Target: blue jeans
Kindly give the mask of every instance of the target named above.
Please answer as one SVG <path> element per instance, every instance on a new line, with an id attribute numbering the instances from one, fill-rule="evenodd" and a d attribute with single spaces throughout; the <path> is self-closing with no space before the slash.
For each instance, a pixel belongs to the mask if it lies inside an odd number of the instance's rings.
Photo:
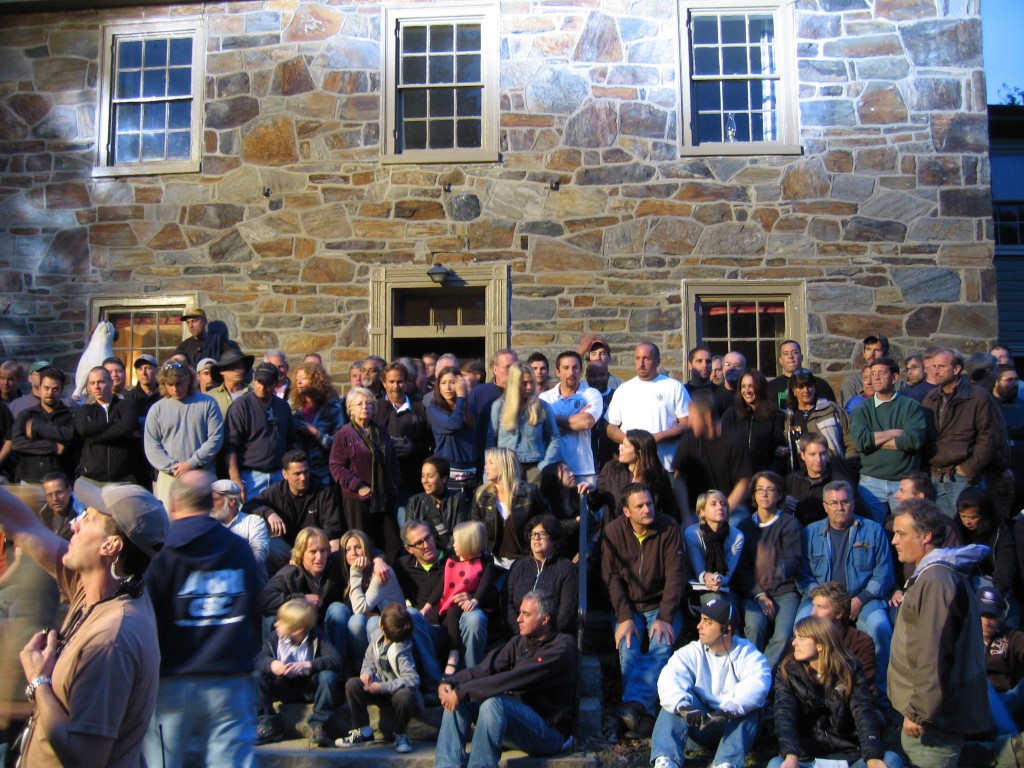
<path id="1" fill-rule="evenodd" d="M 656 721 L 651 740 L 651 763 L 659 757 L 668 757 L 681 766 L 685 764 L 684 752 L 689 742 L 693 742 L 698 748 L 716 749 L 712 765 L 725 763 L 740 767 L 744 765 L 746 756 L 755 741 L 762 717 L 762 709 L 757 709 L 741 717 L 726 720 L 720 725 L 700 730 L 691 730 L 684 718 L 661 708 Z M 698 702 L 694 708 L 708 711 Z"/>
<path id="2" fill-rule="evenodd" d="M 166 677 L 160 679 L 156 709 L 144 739 L 143 752 L 147 765 L 182 768 L 191 744 L 202 743 L 206 765 L 250 768 L 254 765 L 255 713 L 254 687 L 251 673 L 226 677 L 200 676 Z"/>
<path id="3" fill-rule="evenodd" d="M 887 480 L 861 475 L 858 487 L 859 494 L 867 517 L 883 527 L 890 510 L 895 511 L 897 504 L 895 493 L 900 484 L 900 480 Z"/>
<path id="4" fill-rule="evenodd" d="M 509 695 L 500 695 L 489 698 L 478 704 L 473 702 L 460 702 L 454 711 L 444 711 L 435 751 L 435 768 L 493 768 L 499 764 L 503 747 L 518 749 L 533 757 L 551 756 L 561 752 L 567 738 L 550 725 L 530 707 Z M 471 727 L 475 720 L 476 726 L 472 736 L 471 753 L 467 756 L 465 750 Z"/>
<path id="5" fill-rule="evenodd" d="M 895 753 L 886 751 L 882 759 L 887 768 L 903 768 L 903 763 L 901 758 Z M 779 757 L 775 757 L 767 763 L 767 768 L 781 768 L 783 763 L 783 759 Z M 866 763 L 863 759 L 859 759 L 855 762 L 850 764 L 850 768 L 866 768 Z M 800 768 L 813 768 L 814 763 L 801 761 L 799 764 Z"/>
<path id="6" fill-rule="evenodd" d="M 329 639 L 339 654 L 344 664 L 348 647 L 348 636 L 347 629 L 349 620 L 352 615 L 352 610 L 347 604 L 339 601 L 328 605 L 323 622 L 324 629 Z M 356 675 L 361 667 L 361 656 L 356 671 Z"/>
<path id="7" fill-rule="evenodd" d="M 257 470 L 242 468 L 240 472 L 241 479 L 245 485 L 246 499 L 254 499 L 274 483 L 278 482 L 283 478 L 283 474 L 281 470 L 277 470 L 273 472 L 265 472 Z"/>
<path id="8" fill-rule="evenodd" d="M 745 637 L 759 649 L 763 649 L 763 653 L 772 669 L 778 665 L 792 636 L 793 627 L 801 599 L 797 591 L 776 595 L 773 599 L 776 605 L 776 615 L 773 623 L 764 615 L 756 599 L 748 599 L 744 601 Z M 772 632 L 769 640 L 769 628 L 772 624 Z"/>
<path id="9" fill-rule="evenodd" d="M 442 675 L 440 660 L 445 644 L 445 632 L 443 627 L 428 622 L 417 609 L 410 609 L 409 612 L 413 619 L 413 648 L 418 669 L 421 679 L 421 691 L 436 691 Z M 464 663 L 467 668 L 478 665 L 485 655 L 488 635 L 488 618 L 479 608 L 472 611 L 462 613 L 459 624 Z"/>
<path id="10" fill-rule="evenodd" d="M 956 472 L 955 477 L 945 477 L 940 480 L 933 476 L 933 481 L 936 491 L 936 497 L 935 502 L 941 512 L 948 518 L 952 520 L 957 518 L 957 510 L 956 503 L 960 493 L 971 485 L 968 478 Z"/>
<path id="11" fill-rule="evenodd" d="M 257 714 L 260 722 L 273 721 L 275 716 L 274 701 L 291 702 L 313 702 L 313 710 L 307 719 L 310 726 L 323 726 L 333 715 L 339 703 L 339 675 L 335 671 L 326 669 L 308 676 L 290 677 L 278 676 L 268 672 L 255 671 L 253 675 L 257 693 Z"/>
<path id="12" fill-rule="evenodd" d="M 957 768 L 964 739 L 963 735 L 945 731 L 932 726 L 927 726 L 921 738 L 908 737 L 901 729 L 900 736 L 901 744 L 910 764 L 916 768 Z"/>
<path id="13" fill-rule="evenodd" d="M 658 698 L 657 687 L 658 678 L 672 652 L 672 645 L 655 638 L 650 638 L 648 651 L 644 652 L 642 648 L 651 626 L 658 617 L 658 608 L 641 613 L 634 614 L 633 621 L 640 639 L 634 639 L 629 648 L 623 640 L 618 649 L 623 688 L 622 700 L 641 703 L 649 714 L 654 714 Z M 682 623 L 681 615 L 677 611 L 672 617 L 672 626 L 675 637 L 679 635 Z"/>

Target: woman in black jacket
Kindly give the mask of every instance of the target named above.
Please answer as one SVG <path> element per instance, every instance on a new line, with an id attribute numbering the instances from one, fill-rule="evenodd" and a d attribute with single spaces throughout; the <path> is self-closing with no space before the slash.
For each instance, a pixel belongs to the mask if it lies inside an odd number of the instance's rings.
<path id="1" fill-rule="evenodd" d="M 785 426 L 785 416 L 768 397 L 766 377 L 758 370 L 747 370 L 741 377 L 738 383 L 733 407 L 726 411 L 721 420 L 723 433 L 733 435 L 749 448 L 753 472 L 771 470 L 783 475 L 791 469 L 788 459 L 790 451 Z"/>
<path id="2" fill-rule="evenodd" d="M 472 519 L 483 521 L 487 536 L 487 551 L 493 555 L 496 565 L 505 570 L 509 569 L 516 560 L 530 554 L 529 536 L 527 524 L 532 517 L 543 512 L 548 512 L 547 506 L 535 484 L 521 481 L 520 467 L 511 448 L 489 448 L 485 454 L 484 481 L 477 490 L 472 507 Z"/>
<path id="3" fill-rule="evenodd" d="M 437 546 L 445 552 L 451 552 L 452 542 L 452 532 L 457 524 L 470 519 L 470 506 L 468 498 L 462 488 L 449 488 L 450 462 L 446 459 L 435 455 L 424 459 L 421 471 L 421 482 L 424 492 L 412 496 L 409 500 L 406 512 L 406 520 L 422 520 L 430 526 Z"/>
<path id="4" fill-rule="evenodd" d="M 811 615 L 796 623 L 792 656 L 782 661 L 775 685 L 775 726 L 780 756 L 769 761 L 768 768 L 809 768 L 817 758 L 847 761 L 853 768 L 903 768 L 903 763 L 895 753 L 884 750 L 880 722 L 867 679 L 861 667 L 844 649 L 835 626 L 828 620 Z"/>
<path id="5" fill-rule="evenodd" d="M 601 506 L 605 506 L 604 524 L 622 515 L 620 500 L 623 489 L 632 482 L 644 483 L 651 490 L 656 509 L 678 522 L 683 519 L 672 487 L 672 480 L 659 459 L 656 442 L 649 432 L 639 429 L 631 429 L 626 432 L 625 438 L 620 445 L 617 460 L 607 462 L 602 469 L 597 481 L 598 489 L 591 500 L 591 508 L 596 510 Z"/>

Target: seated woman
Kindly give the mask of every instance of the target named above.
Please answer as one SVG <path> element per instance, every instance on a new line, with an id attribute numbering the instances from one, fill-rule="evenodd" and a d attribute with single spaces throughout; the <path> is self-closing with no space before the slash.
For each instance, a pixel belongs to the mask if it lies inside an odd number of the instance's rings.
<path id="1" fill-rule="evenodd" d="M 903 763 L 899 756 L 884 749 L 880 721 L 866 677 L 860 665 L 843 650 L 836 627 L 827 619 L 811 616 L 796 623 L 792 654 L 781 664 L 775 685 L 775 729 L 779 744 L 779 756 L 769 761 L 768 768 L 810 768 L 816 758 L 846 761 L 853 768 L 902 768 Z"/>
<path id="2" fill-rule="evenodd" d="M 511 449 L 520 465 L 521 477 L 525 480 L 534 483 L 539 481 L 540 472 L 549 464 L 559 459 L 560 432 L 550 405 L 539 399 L 533 371 L 526 363 L 514 363 L 509 369 L 505 393 L 492 404 L 486 440 L 486 447 L 501 447 Z"/>
<path id="3" fill-rule="evenodd" d="M 696 589 L 700 594 L 701 603 L 706 604 L 716 597 L 726 597 L 732 604 L 738 616 L 738 601 L 731 589 L 732 579 L 740 560 L 744 544 L 744 535 L 728 523 L 729 512 L 727 499 L 722 491 L 712 490 L 698 496 L 696 507 L 698 522 L 686 528 L 684 532 L 685 549 L 688 563 L 688 577 L 691 583 L 698 585 Z"/>
<path id="4" fill-rule="evenodd" d="M 506 571 L 518 559 L 530 555 L 527 523 L 534 515 L 549 511 L 536 485 L 522 481 L 518 462 L 512 450 L 507 448 L 492 448 L 485 451 L 484 482 L 477 490 L 472 507 L 472 518 L 484 523 L 487 535 L 486 548 L 494 556 L 496 565 Z"/>
<path id="5" fill-rule="evenodd" d="M 344 556 L 348 578 L 344 596 L 348 603 L 345 607 L 346 617 L 346 651 L 353 668 L 359 668 L 367 647 L 369 634 L 368 625 L 378 623 L 380 610 L 390 603 L 405 604 L 405 599 L 391 566 L 384 565 L 386 576 L 372 570 L 373 544 L 364 532 L 357 530 L 349 530 L 341 537 L 341 552 Z"/>
<path id="6" fill-rule="evenodd" d="M 297 533 L 290 563 L 279 570 L 268 582 L 261 592 L 259 602 L 264 621 L 264 636 L 269 635 L 279 608 L 291 599 L 303 599 L 318 610 L 318 621 L 325 631 L 330 642 L 343 658 L 345 654 L 347 622 L 351 612 L 344 602 L 344 589 L 340 552 L 331 552 L 327 535 L 323 530 L 308 526 Z"/>
<path id="7" fill-rule="evenodd" d="M 440 456 L 431 456 L 423 461 L 421 473 L 421 482 L 424 492 L 410 497 L 406 513 L 406 520 L 422 520 L 430 526 L 436 544 L 442 551 L 450 552 L 452 544 L 452 531 L 457 524 L 470 519 L 470 505 L 468 499 L 459 489 L 449 488 L 450 463 Z"/>
<path id="8" fill-rule="evenodd" d="M 518 559 L 512 567 L 502 593 L 502 602 L 506 628 L 513 635 L 518 634 L 519 628 L 516 620 L 523 597 L 532 590 L 539 589 L 554 594 L 558 604 L 556 627 L 559 632 L 576 632 L 578 577 L 576 565 L 568 559 L 559 555 L 560 525 L 552 515 L 542 514 L 529 521 L 529 537 L 532 556 Z"/>
<path id="9" fill-rule="evenodd" d="M 651 434 L 645 430 L 631 429 L 626 432 L 625 438 L 619 446 L 617 461 L 610 461 L 604 465 L 597 480 L 598 492 L 591 507 L 595 509 L 602 505 L 606 512 L 603 519 L 606 523 L 622 514 L 619 503 L 623 489 L 632 482 L 643 483 L 650 489 L 657 509 L 678 522 L 683 519 L 673 490 L 671 477 L 662 464 L 657 451 L 657 444 Z"/>
<path id="10" fill-rule="evenodd" d="M 754 515 L 737 526 L 744 537 L 744 547 L 741 562 L 733 581 L 744 600 L 745 636 L 764 653 L 773 670 L 777 666 L 790 639 L 800 599 L 796 584 L 803 548 L 802 528 L 793 516 L 780 510 L 779 506 L 784 496 L 784 483 L 777 474 L 770 472 L 755 473 L 752 479 Z"/>
<path id="11" fill-rule="evenodd" d="M 539 489 L 552 515 L 556 518 L 561 529 L 560 544 L 560 553 L 578 563 L 580 518 L 581 510 L 581 496 L 593 487 L 585 483 L 577 483 L 575 475 L 565 462 L 559 462 L 547 465 L 541 473 Z M 596 526 L 592 526 L 589 530 L 593 533 Z"/>

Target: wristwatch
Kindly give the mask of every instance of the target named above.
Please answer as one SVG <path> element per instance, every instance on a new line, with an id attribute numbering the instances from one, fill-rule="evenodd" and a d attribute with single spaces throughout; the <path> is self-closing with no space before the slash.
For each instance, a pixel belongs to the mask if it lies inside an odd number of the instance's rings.
<path id="1" fill-rule="evenodd" d="M 29 681 L 25 690 L 25 694 L 29 701 L 34 703 L 35 699 L 36 689 L 40 686 L 46 684 L 51 684 L 51 677 L 46 675 L 41 675 Z"/>

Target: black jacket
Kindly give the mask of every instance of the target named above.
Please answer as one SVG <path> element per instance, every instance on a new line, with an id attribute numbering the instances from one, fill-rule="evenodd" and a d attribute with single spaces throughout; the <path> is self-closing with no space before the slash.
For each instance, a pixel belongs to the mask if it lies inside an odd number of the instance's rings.
<path id="1" fill-rule="evenodd" d="M 134 474 L 139 450 L 139 442 L 136 435 L 139 427 L 137 402 L 128 399 L 114 398 L 106 411 L 99 403 L 86 404 L 75 410 L 72 425 L 62 426 L 52 423 L 34 423 L 34 431 L 39 437 L 64 442 L 77 438 L 82 441 L 78 465 L 78 475 L 99 482 L 113 482 L 129 478 Z"/>
<path id="2" fill-rule="evenodd" d="M 311 632 L 311 670 L 313 674 L 326 670 L 341 672 L 343 667 L 341 656 L 327 638 L 323 629 L 316 625 Z M 262 673 L 270 675 L 272 661 L 278 660 L 277 653 L 278 635 L 272 631 L 265 640 L 255 662 L 256 670 Z"/>
<path id="3" fill-rule="evenodd" d="M 858 663 L 852 659 L 853 689 L 848 699 L 836 688 L 826 689 L 816 678 L 808 666 L 791 658 L 785 662 L 788 675 L 777 674 L 775 685 L 775 728 L 781 757 L 793 754 L 806 758 L 843 754 L 849 756 L 852 764 L 858 754 L 866 761 L 883 757 L 884 751 L 880 724 L 866 676 Z"/>
<path id="4" fill-rule="evenodd" d="M 536 485 L 529 483 L 520 483 L 513 497 L 511 507 L 511 529 L 515 534 L 511 537 L 505 535 L 509 530 L 498 509 L 497 497 L 489 491 L 480 492 L 472 505 L 472 518 L 484 523 L 487 535 L 487 549 L 495 556 L 516 558 L 531 554 L 527 527 L 528 521 L 535 516 L 549 511 L 547 506 Z"/>
<path id="5" fill-rule="evenodd" d="M 281 538 L 290 545 L 294 544 L 296 536 L 303 528 L 311 526 L 323 529 L 330 540 L 339 539 L 344 532 L 339 495 L 335 484 L 323 485 L 317 476 L 310 474 L 308 491 L 301 496 L 292 494 L 286 480 L 281 480 L 264 490 L 257 498 L 247 501 L 242 511 L 260 516 L 265 520 L 272 513 L 278 514 L 285 523 L 285 533 Z"/>
<path id="6" fill-rule="evenodd" d="M 39 483 L 46 474 L 53 471 L 63 471 L 69 478 L 73 476 L 76 465 L 77 446 L 74 439 L 74 412 L 61 403 L 49 414 L 41 404 L 21 411 L 15 421 L 13 433 L 13 450 L 17 455 L 17 478 L 24 482 Z M 41 437 L 37 432 L 48 427 L 60 430 L 67 440 L 56 440 Z M 33 423 L 33 438 L 28 438 L 26 434 L 26 424 L 30 419 Z M 65 446 L 64 453 L 57 454 L 57 442 Z"/>
<path id="7" fill-rule="evenodd" d="M 329 555 L 325 570 L 318 584 L 314 580 L 303 568 L 290 563 L 279 570 L 268 582 L 261 591 L 259 598 L 260 612 L 266 616 L 275 615 L 279 607 L 290 599 L 305 599 L 306 594 L 318 594 L 321 600 L 319 608 L 319 619 L 322 626 L 328 606 L 333 602 L 344 602 L 344 590 L 347 583 L 348 568 L 343 575 L 341 553 L 334 552 Z"/>
<path id="8" fill-rule="evenodd" d="M 561 632 L 573 633 L 576 629 L 578 578 L 576 566 L 571 560 L 556 555 L 542 565 L 532 556 L 519 559 L 511 568 L 502 593 L 502 604 L 507 628 L 513 635 L 518 634 L 517 620 L 520 604 L 525 594 L 534 589 L 542 589 L 554 595 L 557 600 L 556 628 Z"/>

